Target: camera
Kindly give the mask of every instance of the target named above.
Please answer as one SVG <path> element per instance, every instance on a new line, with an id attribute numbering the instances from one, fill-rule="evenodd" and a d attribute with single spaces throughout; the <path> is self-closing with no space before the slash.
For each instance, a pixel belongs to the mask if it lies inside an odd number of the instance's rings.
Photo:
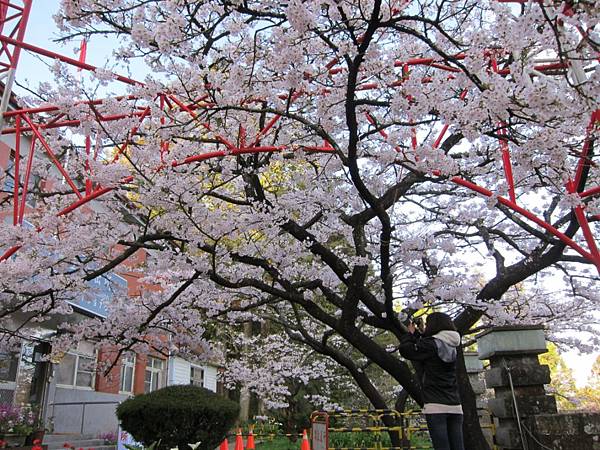
<path id="1" fill-rule="evenodd" d="M 423 319 L 420 317 L 416 318 L 412 317 L 414 318 L 411 318 L 411 322 L 419 329 L 423 326 Z"/>

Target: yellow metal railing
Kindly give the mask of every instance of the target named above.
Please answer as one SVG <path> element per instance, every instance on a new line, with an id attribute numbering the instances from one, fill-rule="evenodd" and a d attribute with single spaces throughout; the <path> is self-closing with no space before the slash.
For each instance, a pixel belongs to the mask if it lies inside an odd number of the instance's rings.
<path id="1" fill-rule="evenodd" d="M 419 411 L 400 412 L 395 410 L 385 409 L 349 409 L 347 410 L 326 410 L 316 411 L 311 414 L 311 422 L 318 416 L 327 415 L 328 418 L 346 418 L 355 417 L 371 421 L 370 425 L 360 427 L 354 426 L 342 427 L 328 425 L 328 432 L 351 432 L 374 433 L 374 446 L 366 447 L 328 447 L 328 450 L 424 450 L 433 448 L 431 444 L 421 445 L 411 445 L 412 438 L 418 433 L 423 434 L 428 433 L 423 414 Z M 401 446 L 382 446 L 382 432 L 397 432 Z M 393 418 L 395 426 L 385 426 L 382 419 L 387 416 Z M 481 425 L 485 429 L 491 429 L 495 435 L 495 428 L 491 420 L 489 425 Z M 492 449 L 497 450 L 497 446 L 493 445 Z"/>

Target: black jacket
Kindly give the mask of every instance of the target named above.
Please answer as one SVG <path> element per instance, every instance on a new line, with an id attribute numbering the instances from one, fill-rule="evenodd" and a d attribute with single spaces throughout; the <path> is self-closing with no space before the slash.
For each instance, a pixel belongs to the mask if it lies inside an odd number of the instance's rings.
<path id="1" fill-rule="evenodd" d="M 403 357 L 410 360 L 420 362 L 422 366 L 422 377 L 421 382 L 424 403 L 435 403 L 449 405 L 457 405 L 461 404 L 458 388 L 456 373 L 456 348 L 460 343 L 460 336 L 455 332 L 443 332 L 432 337 L 422 337 L 416 333 L 403 335 L 401 339 L 400 352 Z"/>

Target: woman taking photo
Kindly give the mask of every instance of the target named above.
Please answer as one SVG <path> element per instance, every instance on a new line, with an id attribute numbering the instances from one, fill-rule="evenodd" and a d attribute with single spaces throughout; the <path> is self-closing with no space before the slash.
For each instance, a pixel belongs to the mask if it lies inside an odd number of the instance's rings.
<path id="1" fill-rule="evenodd" d="M 450 317 L 446 314 L 439 312 L 434 312 L 427 317 L 427 323 L 421 335 L 413 322 L 408 325 L 409 333 L 401 338 L 400 353 L 404 358 L 417 362 L 418 373 L 421 378 L 421 382 L 424 406 L 422 411 L 425 415 L 434 450 L 464 450 L 462 427 L 463 416 L 457 381 L 456 371 L 457 348 L 461 343 L 461 339 Z"/>

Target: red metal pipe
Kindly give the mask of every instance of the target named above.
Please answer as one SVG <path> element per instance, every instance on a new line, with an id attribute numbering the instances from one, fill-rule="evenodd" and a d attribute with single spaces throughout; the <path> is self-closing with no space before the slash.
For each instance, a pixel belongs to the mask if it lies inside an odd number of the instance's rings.
<path id="1" fill-rule="evenodd" d="M 516 203 L 516 197 L 514 185 L 514 181 L 511 161 L 508 143 L 506 139 L 499 137 L 502 155 L 503 167 L 508 186 L 509 197 L 512 202 Z M 506 136 L 506 129 L 502 128 L 497 131 L 500 136 Z M 507 124 L 502 124 L 503 127 Z"/>
<path id="2" fill-rule="evenodd" d="M 17 38 L 18 41 L 22 42 L 25 36 L 26 28 L 28 22 L 29 16 L 31 10 L 32 0 L 23 0 L 24 5 L 23 8 L 16 8 L 21 11 L 21 19 L 19 20 Z M 13 58 L 18 62 L 20 51 L 20 47 L 19 49 L 18 45 L 13 54 Z"/>
<path id="3" fill-rule="evenodd" d="M 62 108 L 52 105 L 40 107 L 32 108 L 25 108 L 6 111 L 3 115 L 5 118 L 19 115 L 24 113 L 29 114 L 42 113 L 56 111 L 58 111 Z M 73 104 L 75 105 L 99 105 L 105 103 L 103 102 L 109 99 L 97 99 L 95 100 L 78 101 Z M 124 99 L 129 100 L 135 100 L 140 99 L 136 96 L 128 95 L 126 96 L 118 96 L 110 99 L 119 101 Z"/>
<path id="4" fill-rule="evenodd" d="M 44 129 L 51 129 L 63 127 L 77 126 L 81 125 L 79 120 L 64 120 L 66 121 L 57 122 L 50 125 L 42 124 L 39 125 L 39 128 Z M 1 134 L 11 134 L 15 133 L 15 128 L 7 128 L 2 130 Z M 22 127 L 21 133 L 34 131 L 31 127 Z"/>
<path id="5" fill-rule="evenodd" d="M 533 67 L 533 69 L 539 72 L 544 73 L 561 69 L 565 69 L 570 66 L 566 63 L 562 63 L 558 62 L 556 63 L 541 64 Z M 507 75 L 511 73 L 510 68 L 503 68 L 505 69 L 500 69 L 496 72 L 501 75 Z"/>
<path id="6" fill-rule="evenodd" d="M 586 129 L 586 135 L 583 146 L 581 154 L 579 158 L 574 181 L 575 188 L 579 186 L 583 173 L 586 163 L 589 164 L 588 157 L 592 142 L 592 132 L 596 123 L 596 122 L 600 122 L 600 109 L 594 111 L 591 115 L 590 121 Z"/>
<path id="7" fill-rule="evenodd" d="M 371 83 L 367 83 L 360 85 L 356 87 L 356 91 L 359 91 L 377 89 L 378 87 L 378 83 L 372 82 Z"/>
<path id="8" fill-rule="evenodd" d="M 38 124 L 38 128 L 46 130 L 64 127 L 73 127 L 81 125 L 81 121 L 74 119 L 72 120 L 65 120 L 58 122 L 53 122 L 42 124 Z M 118 120 L 129 117 L 139 117 L 143 114 L 136 112 L 134 113 L 119 115 L 109 116 L 105 118 L 98 117 L 99 122 L 105 122 Z M 15 128 L 6 128 L 0 133 L 8 135 L 16 132 Z M 29 127 L 22 127 L 21 132 L 29 132 L 34 131 Z"/>
<path id="9" fill-rule="evenodd" d="M 189 114 L 195 119 L 199 116 L 189 108 L 182 102 L 172 95 L 168 96 L 181 108 Z M 215 137 L 229 149 L 233 151 L 236 147 L 226 139 L 221 136 L 220 134 Z M 212 131 L 209 124 L 205 123 L 203 125 L 207 130 Z"/>
<path id="10" fill-rule="evenodd" d="M 106 116 L 97 116 L 100 122 L 106 122 L 124 119 L 124 118 L 135 117 L 140 117 L 145 113 L 142 111 L 135 111 L 137 112 L 133 112 L 121 114 L 117 114 Z"/>
<path id="11" fill-rule="evenodd" d="M 125 151 L 125 149 L 130 143 L 130 138 L 138 131 L 139 125 L 131 128 L 129 134 L 128 132 L 128 137 L 123 144 L 117 151 L 112 161 L 112 163 L 116 162 L 119 158 L 121 154 Z M 140 114 L 139 121 L 140 125 L 145 117 L 150 114 L 150 106 L 147 106 L 141 115 Z"/>
<path id="12" fill-rule="evenodd" d="M 164 164 L 164 154 L 169 151 L 168 150 L 168 144 L 164 141 L 161 138 L 160 143 L 160 155 L 161 165 Z M 163 94 L 159 94 L 159 105 L 160 109 L 164 112 L 165 106 L 165 95 Z M 161 127 L 165 124 L 165 120 L 164 116 L 161 116 L 160 121 Z"/>
<path id="13" fill-rule="evenodd" d="M 20 158 L 20 143 L 21 135 L 20 130 L 21 122 L 21 118 L 18 116 L 16 120 L 16 129 L 18 130 L 16 134 L 15 149 L 14 181 L 13 196 L 13 225 L 16 226 L 18 222 L 18 215 L 19 207 L 18 209 L 19 198 L 20 172 L 19 174 Z"/>
<path id="14" fill-rule="evenodd" d="M 511 201 L 516 203 L 516 197 L 514 183 L 510 154 L 508 149 L 508 145 L 505 140 L 501 141 L 502 153 L 502 157 L 505 175 L 508 185 L 509 197 Z"/>
<path id="15" fill-rule="evenodd" d="M 406 61 L 395 60 L 394 67 L 403 67 L 407 65 L 409 66 L 414 65 L 431 65 L 431 64 L 443 61 L 444 60 L 440 60 L 432 58 L 412 58 Z M 466 58 L 466 54 L 464 53 L 454 55 L 450 58 L 461 60 Z"/>
<path id="16" fill-rule="evenodd" d="M 439 134 L 436 140 L 433 145 L 433 148 L 437 148 L 440 144 L 443 138 L 449 127 L 449 124 L 445 124 Z"/>
<path id="17" fill-rule="evenodd" d="M 288 148 L 287 146 L 256 146 L 254 147 L 241 148 L 234 150 L 236 151 L 231 152 L 232 154 L 253 153 L 272 152 L 284 150 Z"/>
<path id="18" fill-rule="evenodd" d="M 26 169 L 23 188 L 21 198 L 21 204 L 19 210 L 19 214 L 18 223 L 22 224 L 25 209 L 26 205 L 26 199 L 28 191 L 29 180 L 33 162 L 33 158 L 35 150 L 35 141 L 37 137 L 33 136 L 31 142 L 29 154 Z"/>
<path id="19" fill-rule="evenodd" d="M 0 35 L 0 41 L 13 45 L 18 48 L 20 48 L 54 59 L 58 60 L 82 69 L 94 72 L 99 69 L 98 67 L 85 63 L 81 62 L 76 59 L 72 58 L 23 42 L 17 40 L 9 37 Z M 113 74 L 114 79 L 130 85 L 144 86 L 146 84 L 121 75 Z"/>
<path id="20" fill-rule="evenodd" d="M 581 198 L 585 198 L 586 197 L 595 195 L 600 194 L 600 186 L 598 186 L 584 191 L 579 194 Z"/>
<path id="21" fill-rule="evenodd" d="M 90 177 L 91 171 L 89 158 L 90 160 L 91 146 L 91 137 L 88 135 L 86 135 L 85 140 L 85 146 L 86 156 L 85 167 L 86 175 L 85 186 L 85 190 L 86 196 L 90 195 L 92 187 L 92 183 Z"/>
<path id="22" fill-rule="evenodd" d="M 48 121 L 49 122 L 44 123 L 44 128 L 48 126 L 50 126 L 58 122 L 58 120 L 59 120 L 66 116 L 66 114 L 64 113 L 60 113 Z"/>
<path id="23" fill-rule="evenodd" d="M 290 148 L 286 146 L 258 146 L 260 147 L 236 148 L 231 151 L 223 151 L 225 150 L 216 151 L 190 156 L 180 161 L 173 161 L 171 164 L 172 167 L 176 167 L 217 157 L 223 157 L 229 155 L 264 153 L 282 151 Z M 303 149 L 310 151 L 333 152 L 333 148 L 329 146 L 324 146 L 320 147 L 316 146 L 304 146 Z"/>
<path id="24" fill-rule="evenodd" d="M 214 151 L 208 153 L 197 155 L 192 156 L 188 157 L 181 161 L 173 161 L 171 164 L 172 167 L 178 167 L 178 166 L 206 160 L 215 157 L 225 156 L 227 153 L 224 151 Z"/>
<path id="25" fill-rule="evenodd" d="M 0 33 L 2 33 L 4 26 L 5 21 L 6 23 L 6 18 L 8 9 L 8 5 L 9 6 L 7 1 L 1 1 L 0 4 Z"/>
<path id="26" fill-rule="evenodd" d="M 376 127 L 377 125 L 376 121 L 375 120 L 369 112 L 365 112 L 365 115 L 369 123 Z M 386 130 L 378 130 L 379 134 L 385 139 L 389 138 L 388 137 L 388 134 L 384 131 Z"/>
<path id="27" fill-rule="evenodd" d="M 437 68 L 447 71 L 456 73 L 462 71 L 461 69 L 446 65 L 438 63 L 433 63 L 429 65 L 430 67 Z"/>
<path id="28" fill-rule="evenodd" d="M 332 147 L 327 143 L 326 144 L 328 145 L 320 146 L 302 146 L 301 148 L 305 151 L 313 152 L 317 152 L 330 153 L 335 152 L 334 148 Z"/>
<path id="29" fill-rule="evenodd" d="M 576 251 L 590 261 L 594 261 L 596 259 L 592 255 L 580 246 L 574 241 L 551 225 L 536 216 L 530 212 L 512 202 L 508 199 L 498 196 L 498 202 L 506 206 L 524 216 L 549 232 L 558 238 L 564 243 Z M 492 197 L 492 192 L 469 181 L 458 177 L 452 177 L 451 181 L 488 197 Z"/>
<path id="30" fill-rule="evenodd" d="M 57 217 L 65 215 L 95 199 L 117 188 L 117 186 L 112 187 L 100 188 L 92 192 L 89 196 L 83 197 L 72 204 L 66 208 L 57 213 Z M 126 184 L 131 182 L 135 178 L 132 176 L 128 176 L 119 182 L 119 184 Z"/>
<path id="31" fill-rule="evenodd" d="M 257 145 L 261 138 L 265 136 L 269 131 L 277 122 L 281 117 L 278 113 L 268 122 L 262 130 L 260 130 L 255 139 L 251 145 L 252 146 L 253 146 Z"/>
<path id="32" fill-rule="evenodd" d="M 334 66 L 339 62 L 339 58 L 335 57 L 335 58 L 328 62 L 325 67 L 328 70 L 332 68 Z"/>
<path id="33" fill-rule="evenodd" d="M 243 125 L 240 124 L 239 127 L 238 136 L 239 148 L 245 148 L 246 146 L 246 131 Z"/>
<path id="34" fill-rule="evenodd" d="M 108 188 L 102 188 L 95 191 L 90 194 L 83 197 L 75 202 L 69 206 L 60 211 L 57 215 L 59 217 L 67 214 L 100 196 L 115 189 L 115 187 Z"/>
<path id="35" fill-rule="evenodd" d="M 3 29 L 5 23 L 20 16 L 20 18 L 17 24 L 10 34 L 12 36 L 16 35 L 16 39 L 6 37 L 12 40 L 15 48 L 11 54 L 5 46 L 4 50 L 10 63 L 9 69 L 15 69 L 17 66 L 21 49 L 19 44 L 21 44 L 24 38 L 29 15 L 31 8 L 31 0 L 23 0 L 24 7 L 17 7 L 14 5 L 8 5 L 20 11 L 21 12 L 9 17 L 5 16 L 3 21 L 2 28 Z M 13 88 L 9 85 L 9 89 Z"/>
<path id="36" fill-rule="evenodd" d="M 449 124 L 445 124 L 439 134 L 438 137 L 434 143 L 433 148 L 437 148 L 440 144 L 443 138 L 449 127 Z M 459 97 L 459 100 L 464 100 L 466 97 L 468 91 L 465 87 L 461 93 Z"/>
<path id="37" fill-rule="evenodd" d="M 9 258 L 17 251 L 23 246 L 19 245 L 18 246 L 14 246 L 8 249 L 0 258 L 0 262 L 1 262 Z"/>
<path id="38" fill-rule="evenodd" d="M 584 236 L 588 245 L 588 247 L 595 259 L 595 264 L 599 266 L 600 258 L 600 254 L 597 247 L 587 219 L 584 212 L 583 207 L 580 205 L 574 208 L 575 214 L 580 225 Z"/>
<path id="39" fill-rule="evenodd" d="M 67 172 L 62 166 L 52 151 L 50 147 L 41 134 L 39 130 L 33 123 L 27 114 L 23 114 L 22 117 L 29 125 L 32 129 L 33 132 L 40 142 L 46 151 L 48 155 L 74 192 L 80 199 L 82 196 L 77 187 L 71 179 Z"/>

